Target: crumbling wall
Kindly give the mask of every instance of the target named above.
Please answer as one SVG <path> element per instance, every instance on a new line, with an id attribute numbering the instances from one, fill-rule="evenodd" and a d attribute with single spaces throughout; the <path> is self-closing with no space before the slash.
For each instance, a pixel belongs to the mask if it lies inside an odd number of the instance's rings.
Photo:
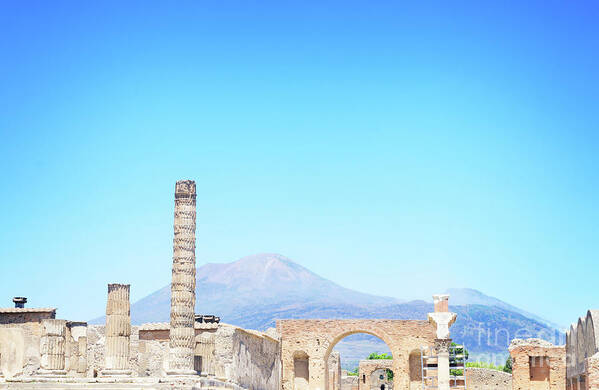
<path id="1" fill-rule="evenodd" d="M 509 351 L 512 359 L 512 376 L 513 390 L 565 390 L 566 386 L 566 346 L 556 346 L 544 340 L 538 339 L 513 339 L 509 347 Z M 547 370 L 549 375 L 544 375 L 542 370 Z"/>
<path id="2" fill-rule="evenodd" d="M 342 374 L 341 379 L 341 390 L 358 390 L 358 380 L 359 380 L 358 376 L 352 375 L 351 376 L 345 375 Z"/>
<path id="3" fill-rule="evenodd" d="M 42 334 L 41 320 L 46 319 L 55 319 L 56 309 L 52 308 L 4 308 L 0 310 L 0 370 L 6 376 L 11 376 L 19 374 L 31 375 L 38 371 L 40 367 L 40 341 Z"/>
<path id="4" fill-rule="evenodd" d="M 328 366 L 329 373 L 328 376 L 329 381 L 327 390 L 340 390 L 341 368 L 340 353 L 336 351 L 332 351 L 329 357 Z"/>
<path id="5" fill-rule="evenodd" d="M 339 320 L 277 320 L 277 331 L 281 334 L 282 364 L 282 390 L 293 390 L 295 380 L 294 376 L 295 354 L 304 352 L 309 358 L 309 390 L 325 389 L 328 379 L 327 359 L 332 349 L 340 340 L 349 335 L 357 333 L 365 333 L 373 335 L 383 340 L 391 351 L 393 357 L 394 387 L 399 390 L 406 390 L 410 389 L 409 356 L 411 351 L 419 350 L 421 346 L 431 346 L 435 338 L 435 327 L 427 321 L 409 320 L 383 320 L 343 319 Z"/>
<path id="6" fill-rule="evenodd" d="M 465 368 L 465 374 L 468 390 L 512 390 L 512 375 L 508 373 L 490 369 L 482 368 L 472 368 Z"/>
<path id="7" fill-rule="evenodd" d="M 566 371 L 567 389 L 587 388 L 592 389 L 599 388 L 599 350 L 596 339 L 599 332 L 599 310 L 588 310 L 585 317 L 580 317 L 576 324 L 572 324 L 566 334 L 566 348 L 567 358 Z"/>
<path id="8" fill-rule="evenodd" d="M 195 345 L 194 354 L 201 367 L 201 374 L 237 384 L 242 387 L 258 390 L 279 390 L 280 382 L 280 347 L 277 332 L 272 329 L 264 333 L 245 329 L 222 323 L 195 323 Z M 154 323 L 132 328 L 132 349 L 131 356 L 137 358 L 137 375 L 142 376 L 165 376 L 169 345 L 169 323 Z M 135 334 L 137 338 L 137 348 L 134 345 Z"/>
<path id="9" fill-rule="evenodd" d="M 264 335 L 260 333 L 236 328 L 232 339 L 233 347 L 233 363 L 231 369 L 231 375 L 226 378 L 242 387 L 255 390 L 279 390 L 280 384 L 280 348 L 278 340 Z"/>
<path id="10" fill-rule="evenodd" d="M 106 340 L 105 329 L 105 325 L 89 325 L 87 332 L 87 368 L 86 377 L 97 377 L 105 366 L 105 344 Z M 139 363 L 140 359 L 139 330 L 138 326 L 131 326 L 130 346 L 129 365 L 132 371 L 132 376 L 144 376 L 144 370 Z"/>

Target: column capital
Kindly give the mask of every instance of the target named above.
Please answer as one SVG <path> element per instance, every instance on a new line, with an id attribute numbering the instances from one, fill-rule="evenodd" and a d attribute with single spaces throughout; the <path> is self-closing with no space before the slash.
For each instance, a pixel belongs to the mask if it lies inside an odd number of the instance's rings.
<path id="1" fill-rule="evenodd" d="M 434 342 L 434 348 L 437 354 L 444 353 L 448 353 L 452 342 L 452 339 L 448 338 L 445 338 L 441 339 L 435 339 Z"/>

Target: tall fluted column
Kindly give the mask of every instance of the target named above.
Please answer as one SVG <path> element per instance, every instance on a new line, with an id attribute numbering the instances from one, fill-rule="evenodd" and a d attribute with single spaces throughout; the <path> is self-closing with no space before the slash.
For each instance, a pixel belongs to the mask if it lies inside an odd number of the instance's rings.
<path id="1" fill-rule="evenodd" d="M 194 344 L 195 332 L 194 328 L 195 300 L 195 241 L 196 219 L 196 186 L 194 181 L 188 180 L 176 182 L 175 193 L 173 260 L 171 294 L 169 367 L 168 374 L 177 375 L 190 375 L 198 373 L 194 370 Z"/>
<path id="2" fill-rule="evenodd" d="M 52 319 L 43 319 L 41 324 L 42 326 L 42 336 L 40 340 L 40 354 L 41 352 L 40 369 L 37 374 L 44 375 L 66 375 L 65 364 L 65 352 L 66 348 L 65 344 L 66 326 L 66 320 Z"/>
<path id="3" fill-rule="evenodd" d="M 131 327 L 130 312 L 130 285 L 126 284 L 108 284 L 108 296 L 106 310 L 106 331 L 105 352 L 105 368 L 102 372 L 102 375 L 130 375 L 131 371 L 129 368 L 129 358 Z"/>

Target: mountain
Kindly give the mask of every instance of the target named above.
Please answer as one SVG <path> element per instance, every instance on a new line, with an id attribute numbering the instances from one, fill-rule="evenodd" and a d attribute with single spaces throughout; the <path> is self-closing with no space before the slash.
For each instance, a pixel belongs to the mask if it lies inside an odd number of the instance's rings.
<path id="1" fill-rule="evenodd" d="M 450 295 L 450 300 L 453 305 L 472 305 L 495 306 L 514 312 L 521 314 L 526 317 L 533 319 L 552 328 L 561 329 L 565 329 L 566 327 L 544 319 L 534 314 L 521 309 L 493 297 L 488 296 L 477 290 L 469 288 L 451 288 L 446 290 L 446 293 Z"/>
<path id="2" fill-rule="evenodd" d="M 196 313 L 219 315 L 224 322 L 247 328 L 263 330 L 274 325 L 275 319 L 307 318 L 356 318 L 425 319 L 432 310 L 432 303 L 421 300 L 406 302 L 395 298 L 372 295 L 345 288 L 319 276 L 298 264 L 278 254 L 257 254 L 226 264 L 209 263 L 196 270 Z M 517 335 L 521 337 L 528 334 L 548 339 L 560 334 L 553 326 L 533 315 L 473 289 L 450 289 L 450 309 L 458 314 L 458 319 L 451 330 L 454 341 L 465 344 L 473 354 L 498 354 L 503 357 L 507 352 L 509 341 Z M 131 305 L 131 315 L 133 324 L 169 321 L 170 301 L 170 285 L 168 285 Z M 383 342 L 369 335 L 355 335 L 336 346 L 341 349 L 351 346 L 357 359 L 367 356 L 378 344 L 380 353 L 387 350 Z M 89 322 L 100 323 L 104 321 L 103 317 Z"/>

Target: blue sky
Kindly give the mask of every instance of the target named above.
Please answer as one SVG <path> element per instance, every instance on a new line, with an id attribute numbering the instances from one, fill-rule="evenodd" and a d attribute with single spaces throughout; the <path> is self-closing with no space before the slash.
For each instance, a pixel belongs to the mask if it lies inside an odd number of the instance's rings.
<path id="1" fill-rule="evenodd" d="M 277 252 L 342 285 L 364 291 L 408 299 L 429 297 L 431 286 L 475 288 L 564 325 L 599 303 L 598 233 L 599 59 L 599 11 L 595 2 L 358 2 L 354 1 L 256 2 L 30 2 L 6 1 L 0 7 L 0 162 L 3 170 L 0 185 L 0 306 L 9 306 L 13 295 L 28 295 L 31 306 L 58 306 L 60 317 L 83 321 L 104 313 L 106 282 L 131 282 L 133 301 L 169 283 L 172 252 L 173 194 L 175 180 L 190 177 L 198 182 L 197 264 L 232 261 L 257 252 Z"/>

